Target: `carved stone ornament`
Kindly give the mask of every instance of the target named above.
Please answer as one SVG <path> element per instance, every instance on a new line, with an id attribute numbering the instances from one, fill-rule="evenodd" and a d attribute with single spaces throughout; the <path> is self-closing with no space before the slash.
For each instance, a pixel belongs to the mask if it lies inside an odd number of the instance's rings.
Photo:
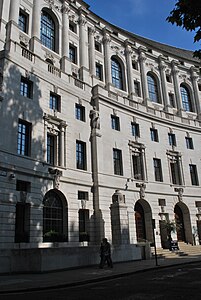
<path id="1" fill-rule="evenodd" d="M 19 37 L 20 42 L 22 43 L 27 47 L 29 44 L 29 38 L 22 34 L 20 34 Z"/>
<path id="2" fill-rule="evenodd" d="M 100 121 L 99 112 L 96 110 L 94 109 L 90 111 L 91 124 L 91 128 L 94 129 L 100 129 Z"/>
<path id="3" fill-rule="evenodd" d="M 120 54 L 124 55 L 124 50 L 115 45 L 112 45 L 111 48 L 116 54 Z"/>
<path id="4" fill-rule="evenodd" d="M 61 12 L 64 14 L 69 14 L 70 10 L 69 5 L 65 2 L 64 2 L 61 8 Z"/>
<path id="5" fill-rule="evenodd" d="M 145 194 L 146 184 L 142 183 L 137 183 L 136 186 L 137 187 L 141 188 L 140 189 L 139 194 L 140 192 L 140 199 L 144 199 L 145 198 Z"/>
<path id="6" fill-rule="evenodd" d="M 182 188 L 175 188 L 175 192 L 178 192 L 178 200 L 181 201 L 182 201 L 183 197 L 184 189 Z"/>
<path id="7" fill-rule="evenodd" d="M 55 4 L 56 1 L 52 0 L 43 0 L 50 6 L 48 7 L 52 10 L 54 8 L 60 12 L 62 9 L 62 7 Z"/>
<path id="8" fill-rule="evenodd" d="M 112 197 L 112 201 L 113 205 L 115 203 L 124 203 L 125 205 L 125 199 L 122 193 L 118 190 L 116 190 Z"/>
<path id="9" fill-rule="evenodd" d="M 53 64 L 55 63 L 55 59 L 53 55 L 51 53 L 47 52 L 45 54 L 45 59 L 47 59 L 51 60 Z"/>

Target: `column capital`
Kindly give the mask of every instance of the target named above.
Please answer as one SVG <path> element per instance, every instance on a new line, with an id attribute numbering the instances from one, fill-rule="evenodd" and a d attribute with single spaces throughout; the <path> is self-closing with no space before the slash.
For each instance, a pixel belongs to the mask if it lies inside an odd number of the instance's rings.
<path id="1" fill-rule="evenodd" d="M 106 34 L 105 34 L 103 38 L 103 42 L 106 44 L 109 44 L 111 41 L 111 39 L 110 35 Z"/>
<path id="2" fill-rule="evenodd" d="M 70 11 L 70 9 L 69 4 L 68 4 L 65 2 L 62 4 L 61 11 L 63 14 L 67 14 L 68 15 Z"/>
<path id="3" fill-rule="evenodd" d="M 94 36 L 96 32 L 96 30 L 94 26 L 90 26 L 92 27 L 89 27 L 89 34 Z"/>
<path id="4" fill-rule="evenodd" d="M 85 16 L 81 15 L 79 18 L 78 22 L 80 26 L 85 26 L 87 22 Z"/>

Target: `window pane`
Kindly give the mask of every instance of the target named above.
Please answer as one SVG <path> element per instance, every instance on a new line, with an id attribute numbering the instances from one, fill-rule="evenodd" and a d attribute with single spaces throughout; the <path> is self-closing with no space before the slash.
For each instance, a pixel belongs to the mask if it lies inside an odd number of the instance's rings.
<path id="1" fill-rule="evenodd" d="M 150 74 L 148 74 L 147 77 L 148 89 L 149 95 L 149 99 L 154 102 L 159 103 L 158 90 L 157 83 L 154 77 Z"/>
<path id="2" fill-rule="evenodd" d="M 185 111 L 190 111 L 188 112 L 192 111 L 192 105 L 189 92 L 187 88 L 185 86 L 181 86 L 180 88 L 182 101 L 183 107 Z"/>
<path id="3" fill-rule="evenodd" d="M 116 88 L 123 89 L 122 72 L 122 70 L 119 62 L 114 58 L 112 58 L 111 61 L 111 70 L 112 78 L 112 82 Z"/>
<path id="4" fill-rule="evenodd" d="M 41 34 L 40 32 L 42 44 L 48 48 L 54 51 L 55 49 L 55 25 L 53 20 L 49 14 L 44 11 L 42 11 L 41 20 Z"/>

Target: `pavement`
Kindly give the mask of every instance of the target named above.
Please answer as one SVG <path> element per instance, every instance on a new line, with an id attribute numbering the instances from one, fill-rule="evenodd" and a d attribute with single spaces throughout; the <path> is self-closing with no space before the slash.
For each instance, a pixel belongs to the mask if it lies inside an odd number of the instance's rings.
<path id="1" fill-rule="evenodd" d="M 97 266 L 90 266 L 82 268 L 71 269 L 53 272 L 32 274 L 16 274 L 0 275 L 0 295 L 3 294 L 22 292 L 27 292 L 39 290 L 44 290 L 55 289 L 61 287 L 69 287 L 87 284 L 101 281 L 125 276 L 137 273 L 161 268 L 165 268 L 176 265 L 180 266 L 187 263 L 195 263 L 201 262 L 201 255 L 195 255 L 183 256 L 179 257 L 175 255 L 175 258 L 163 258 L 144 260 L 127 262 L 119 263 L 114 263 L 114 267 L 112 269 L 105 266 L 102 270 Z"/>

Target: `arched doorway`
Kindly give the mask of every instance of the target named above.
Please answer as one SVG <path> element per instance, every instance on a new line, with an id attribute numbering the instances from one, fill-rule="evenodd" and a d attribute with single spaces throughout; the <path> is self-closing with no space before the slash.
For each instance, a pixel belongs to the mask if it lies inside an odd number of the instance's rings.
<path id="1" fill-rule="evenodd" d="M 187 206 L 182 202 L 180 202 L 175 205 L 174 212 L 176 225 L 177 239 L 180 242 L 192 243 L 193 242 L 191 225 L 190 218 L 189 210 Z"/>
<path id="2" fill-rule="evenodd" d="M 135 216 L 136 234 L 137 242 L 144 242 L 148 241 L 153 242 L 153 238 L 152 221 L 152 215 L 150 206 L 147 201 L 141 199 L 137 201 L 134 208 L 135 212 Z"/>
<path id="3" fill-rule="evenodd" d="M 44 197 L 43 202 L 43 241 L 46 242 L 52 242 L 56 241 L 61 242 L 67 241 L 68 234 L 67 221 L 68 217 L 67 202 L 65 196 L 59 191 L 55 189 L 48 191 Z"/>
<path id="4" fill-rule="evenodd" d="M 136 228 L 137 240 L 138 242 L 143 241 L 147 240 L 146 239 L 145 221 L 144 216 L 144 211 L 142 206 L 138 201 L 135 206 L 135 220 Z"/>

